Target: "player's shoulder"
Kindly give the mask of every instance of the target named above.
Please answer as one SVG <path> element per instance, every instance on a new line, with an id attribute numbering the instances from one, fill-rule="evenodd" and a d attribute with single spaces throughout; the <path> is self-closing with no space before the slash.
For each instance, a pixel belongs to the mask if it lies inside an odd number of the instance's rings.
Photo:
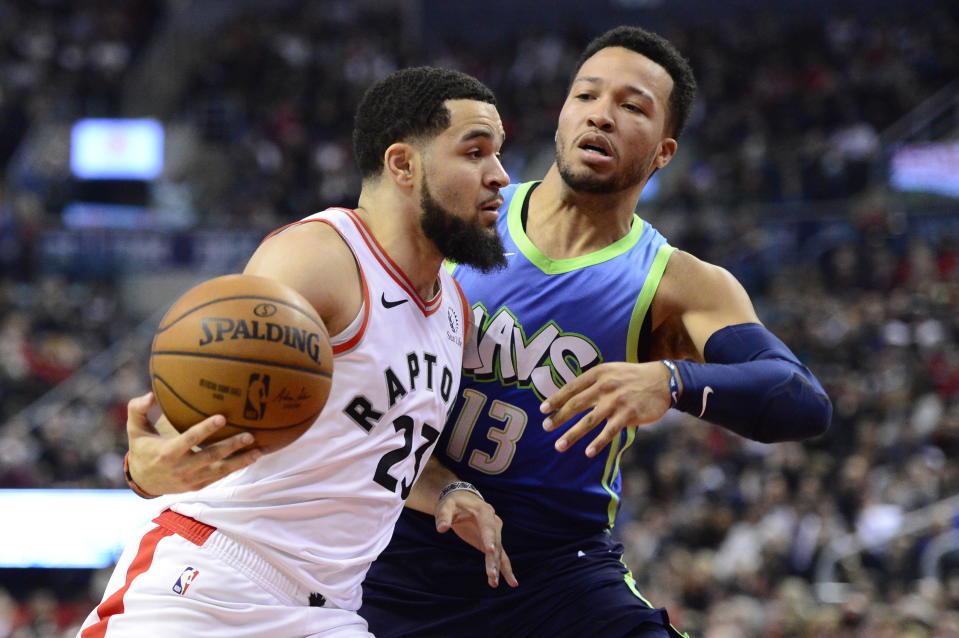
<path id="1" fill-rule="evenodd" d="M 273 278 L 291 286 L 310 301 L 327 324 L 331 334 L 335 334 L 352 320 L 362 303 L 361 276 L 351 248 L 335 228 L 320 218 L 308 218 L 301 222 L 289 225 L 267 236 L 251 257 L 243 272 Z"/>
<path id="2" fill-rule="evenodd" d="M 268 234 L 257 249 L 256 253 L 285 258 L 293 262 L 300 262 L 305 266 L 314 266 L 331 265 L 340 261 L 352 262 L 353 258 L 351 249 L 339 231 L 322 216 L 316 215 L 282 227 Z"/>
<path id="3" fill-rule="evenodd" d="M 690 253 L 680 249 L 676 249 L 670 257 L 666 270 L 666 276 L 670 276 L 675 278 L 693 276 L 691 277 L 706 276 L 719 271 L 725 271 L 721 267 L 701 259 Z"/>
<path id="4" fill-rule="evenodd" d="M 698 258 L 690 253 L 677 249 L 670 257 L 656 294 L 656 302 L 661 305 L 686 309 L 700 305 L 711 305 L 709 300 L 731 293 L 739 294 L 743 287 L 730 272 L 722 267 Z"/>

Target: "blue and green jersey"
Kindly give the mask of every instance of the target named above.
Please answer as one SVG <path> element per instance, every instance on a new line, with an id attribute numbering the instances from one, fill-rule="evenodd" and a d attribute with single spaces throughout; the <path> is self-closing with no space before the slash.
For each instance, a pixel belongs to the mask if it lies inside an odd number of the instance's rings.
<path id="1" fill-rule="evenodd" d="M 651 302 L 673 249 L 650 224 L 635 216 L 628 234 L 600 251 L 570 259 L 550 260 L 531 243 L 524 230 L 525 207 L 536 182 L 506 187 L 498 224 L 509 266 L 489 275 L 461 265 L 450 265 L 470 302 L 476 331 L 466 347 L 462 388 L 436 451 L 439 460 L 463 479 L 475 484 L 505 521 L 504 534 L 512 548 L 526 544 L 540 546 L 547 537 L 558 541 L 612 527 L 621 495 L 621 458 L 636 436 L 634 427 L 621 432 L 608 448 L 592 459 L 583 453 L 599 428 L 562 454 L 552 446 L 563 430 L 545 433 L 538 405 L 573 377 L 604 361 L 645 361 L 648 357 Z"/>

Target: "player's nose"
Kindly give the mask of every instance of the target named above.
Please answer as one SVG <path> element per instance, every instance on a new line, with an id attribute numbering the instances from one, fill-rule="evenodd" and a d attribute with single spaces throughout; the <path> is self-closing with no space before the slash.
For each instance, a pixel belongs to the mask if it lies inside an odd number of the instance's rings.
<path id="1" fill-rule="evenodd" d="M 493 163 L 491 168 L 486 177 L 486 186 L 492 189 L 498 189 L 503 188 L 509 184 L 509 177 L 499 158 L 493 156 Z"/>
<path id="2" fill-rule="evenodd" d="M 587 121 L 589 125 L 603 131 L 611 132 L 616 124 L 610 112 L 610 102 L 607 100 L 596 100 L 591 103 L 592 107 L 588 115 Z"/>

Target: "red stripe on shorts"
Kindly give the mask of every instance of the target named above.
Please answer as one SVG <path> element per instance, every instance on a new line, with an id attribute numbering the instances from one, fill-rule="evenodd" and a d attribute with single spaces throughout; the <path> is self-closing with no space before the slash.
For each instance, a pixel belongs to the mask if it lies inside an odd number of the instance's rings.
<path id="1" fill-rule="evenodd" d="M 166 509 L 152 521 L 172 532 L 173 532 L 194 544 L 201 547 L 216 530 L 216 528 L 196 520 L 191 517 Z"/>
<path id="2" fill-rule="evenodd" d="M 107 625 L 110 618 L 116 614 L 122 614 L 124 610 L 123 598 L 135 578 L 148 570 L 152 563 L 156 548 L 160 540 L 173 534 L 173 532 L 162 527 L 157 527 L 143 536 L 137 553 L 127 571 L 125 584 L 102 603 L 97 609 L 99 621 L 82 631 L 81 638 L 103 638 L 106 634 Z"/>

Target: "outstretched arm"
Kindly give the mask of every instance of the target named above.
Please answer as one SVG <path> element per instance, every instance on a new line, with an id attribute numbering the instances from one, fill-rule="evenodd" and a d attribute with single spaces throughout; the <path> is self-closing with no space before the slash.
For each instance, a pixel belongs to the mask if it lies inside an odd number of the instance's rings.
<path id="1" fill-rule="evenodd" d="M 765 442 L 803 439 L 823 433 L 831 421 L 831 403 L 817 380 L 795 355 L 759 322 L 748 295 L 736 279 L 722 269 L 678 251 L 673 255 L 653 302 L 654 356 L 666 360 L 640 364 L 610 363 L 598 365 L 569 383 L 542 404 L 542 411 L 551 415 L 543 423 L 547 430 L 555 429 L 583 410 L 588 413 L 555 443 L 561 452 L 604 421 L 606 425 L 587 449 L 587 455 L 595 455 L 625 427 L 641 425 L 658 419 L 671 406 L 723 426 L 746 437 Z"/>
<path id="2" fill-rule="evenodd" d="M 471 485 L 462 482 L 449 470 L 432 456 L 425 465 L 406 502 L 406 507 L 425 513 L 434 515 L 437 531 L 443 534 L 451 529 L 464 541 L 484 553 L 488 582 L 491 587 L 498 587 L 500 571 L 511 588 L 518 586 L 509 558 L 501 542 L 502 521 L 493 509 Z"/>

